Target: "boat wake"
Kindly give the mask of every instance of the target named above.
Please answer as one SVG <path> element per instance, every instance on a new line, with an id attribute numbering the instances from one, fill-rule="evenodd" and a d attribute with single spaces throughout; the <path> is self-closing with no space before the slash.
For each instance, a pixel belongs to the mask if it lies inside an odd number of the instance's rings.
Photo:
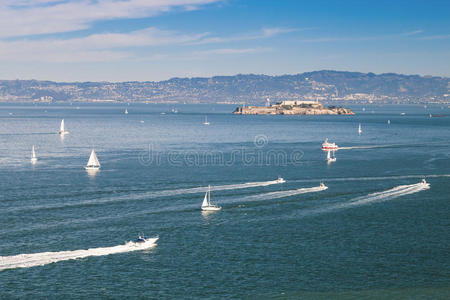
<path id="1" fill-rule="evenodd" d="M 77 259 L 93 256 L 103 256 L 113 254 L 123 253 L 148 249 L 156 246 L 157 237 L 148 240 L 142 243 L 128 242 L 125 244 L 111 247 L 97 248 L 82 250 L 65 251 L 55 252 L 46 252 L 30 254 L 22 254 L 11 256 L 0 256 L 0 271 L 8 269 L 23 268 L 27 268 L 36 266 L 40 266 L 61 261 Z"/>
<path id="2" fill-rule="evenodd" d="M 115 196 L 105 199 L 96 199 L 74 202 L 57 204 L 39 205 L 12 208 L 8 210 L 9 212 L 14 211 L 22 211 L 46 209 L 52 209 L 83 206 L 86 205 L 98 205 L 117 202 L 135 200 L 150 199 L 154 198 L 172 196 L 189 194 L 202 193 L 208 191 L 208 187 L 198 187 L 194 188 L 189 188 L 169 190 L 153 191 L 128 195 Z M 209 187 L 211 191 L 217 191 L 241 189 L 268 186 L 281 183 L 277 180 L 271 180 L 273 181 L 257 182 L 252 182 L 240 184 L 222 185 Z"/>
<path id="3" fill-rule="evenodd" d="M 329 187 L 323 186 L 316 186 L 318 187 L 303 188 L 292 190 L 282 191 L 278 191 L 261 194 L 253 195 L 231 200 L 230 202 L 243 202 L 260 201 L 276 199 L 281 198 L 303 194 L 307 193 L 318 192 L 326 190 Z"/>
<path id="4" fill-rule="evenodd" d="M 421 182 L 416 184 L 398 186 L 391 189 L 385 191 L 372 193 L 367 195 L 358 197 L 351 200 L 349 202 L 330 205 L 322 208 L 314 209 L 308 211 L 304 211 L 305 215 L 312 215 L 334 211 L 349 208 L 375 203 L 382 202 L 390 200 L 407 195 L 416 193 L 430 188 L 430 184 Z"/>

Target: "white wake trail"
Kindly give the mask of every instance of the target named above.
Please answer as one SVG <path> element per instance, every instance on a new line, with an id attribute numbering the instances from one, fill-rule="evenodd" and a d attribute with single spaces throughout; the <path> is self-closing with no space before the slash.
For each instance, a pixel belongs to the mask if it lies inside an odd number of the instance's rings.
<path id="1" fill-rule="evenodd" d="M 9 212 L 16 211 L 22 211 L 46 209 L 50 209 L 74 207 L 86 205 L 97 205 L 133 200 L 150 199 L 154 198 L 172 196 L 189 194 L 202 193 L 207 191 L 209 187 L 197 187 L 193 188 L 188 188 L 169 190 L 153 191 L 129 195 L 114 196 L 106 199 L 96 199 L 65 203 L 37 205 L 12 208 L 8 209 Z M 231 190 L 258 187 L 268 186 L 281 183 L 276 180 L 271 181 L 257 182 L 252 182 L 240 184 L 223 185 L 215 186 L 211 186 L 211 191 Z"/>
<path id="2" fill-rule="evenodd" d="M 11 256 L 0 256 L 0 271 L 8 269 L 21 268 L 25 268 L 44 265 L 61 261 L 77 259 L 93 256 L 101 256 L 150 249 L 155 246 L 158 239 L 158 237 L 152 238 L 142 243 L 129 242 L 125 244 L 111 247 L 95 248 L 83 250 L 64 251 L 56 252 L 47 252 L 28 254 L 22 254 Z"/>
<path id="3" fill-rule="evenodd" d="M 385 191 L 372 193 L 365 196 L 358 197 L 353 199 L 349 202 L 336 204 L 317 209 L 314 209 L 304 212 L 305 215 L 313 215 L 343 209 L 364 205 L 375 203 L 382 202 L 394 199 L 403 196 L 419 192 L 430 188 L 430 185 L 427 183 L 416 183 L 418 184 L 404 185 L 398 186 L 391 189 Z"/>
<path id="4" fill-rule="evenodd" d="M 231 201 L 227 201 L 228 203 L 231 202 L 231 203 L 236 202 L 245 202 L 258 201 L 269 200 L 287 197 L 302 194 L 316 192 L 325 191 L 329 187 L 323 186 L 325 187 L 317 186 L 317 187 L 303 188 L 292 190 L 282 191 L 278 191 L 260 194 L 247 196 L 242 198 L 232 199 Z"/>

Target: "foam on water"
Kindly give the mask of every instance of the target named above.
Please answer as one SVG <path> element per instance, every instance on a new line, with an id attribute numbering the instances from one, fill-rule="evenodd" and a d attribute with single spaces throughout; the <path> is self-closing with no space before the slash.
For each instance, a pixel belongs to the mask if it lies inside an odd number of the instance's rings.
<path id="1" fill-rule="evenodd" d="M 61 261 L 84 258 L 92 256 L 101 256 L 150 249 L 149 248 L 156 246 L 157 236 L 156 238 L 152 238 L 143 243 L 135 243 L 130 241 L 125 244 L 111 247 L 95 248 L 83 250 L 78 250 L 54 252 L 47 252 L 28 254 L 22 254 L 11 256 L 0 256 L 0 271 L 8 269 L 21 268 L 27 268 L 36 266 L 40 266 Z"/>
<path id="2" fill-rule="evenodd" d="M 350 208 L 375 203 L 382 202 L 390 200 L 407 195 L 419 192 L 430 188 L 430 184 L 416 183 L 418 184 L 405 185 L 401 185 L 385 191 L 377 192 L 355 198 L 348 202 L 329 205 L 321 208 L 317 208 L 301 212 L 301 215 L 307 216 L 330 212 L 338 210 Z"/>
<path id="3" fill-rule="evenodd" d="M 108 203 L 135 200 L 147 199 L 179 195 L 199 193 L 203 193 L 207 191 L 209 187 L 198 187 L 194 188 L 167 190 L 146 192 L 137 194 L 116 196 L 110 197 L 106 199 L 96 199 L 66 203 L 62 203 L 26 206 L 10 208 L 6 210 L 10 212 L 17 211 L 24 211 L 46 209 L 64 208 L 69 207 L 89 205 L 98 205 Z M 276 179 L 271 181 L 257 182 L 252 182 L 240 184 L 236 184 L 215 186 L 211 186 L 211 191 L 232 190 L 267 186 L 276 184 L 280 184 Z"/>
<path id="4" fill-rule="evenodd" d="M 303 188 L 291 190 L 283 191 L 278 191 L 261 194 L 247 196 L 242 198 L 233 199 L 228 202 L 244 202 L 259 201 L 275 199 L 287 197 L 302 194 L 315 192 L 319 192 L 327 189 L 328 187 L 324 187 L 316 186 L 318 187 Z"/>

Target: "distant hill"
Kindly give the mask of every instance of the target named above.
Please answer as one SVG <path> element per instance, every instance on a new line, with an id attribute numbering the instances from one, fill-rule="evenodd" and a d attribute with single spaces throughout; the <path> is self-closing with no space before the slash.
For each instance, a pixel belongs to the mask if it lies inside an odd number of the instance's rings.
<path id="1" fill-rule="evenodd" d="M 71 83 L 30 80 L 0 80 L 0 101 L 102 101 L 107 100 L 123 102 L 131 101 L 160 103 L 165 102 L 208 103 L 236 103 L 263 104 L 268 97 L 272 103 L 283 100 L 301 100 L 340 101 L 399 103 L 450 102 L 450 78 L 441 77 L 410 75 L 404 75 L 391 73 L 381 74 L 323 70 L 293 75 L 272 76 L 251 74 L 247 75 L 223 76 L 218 76 L 207 78 L 173 78 L 169 80 L 157 82 L 123 82 L 119 83 L 101 82 L 75 82 Z"/>

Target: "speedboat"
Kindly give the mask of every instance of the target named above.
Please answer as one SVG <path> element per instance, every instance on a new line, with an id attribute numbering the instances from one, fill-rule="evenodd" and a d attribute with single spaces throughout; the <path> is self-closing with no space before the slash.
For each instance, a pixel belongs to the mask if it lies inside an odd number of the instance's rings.
<path id="1" fill-rule="evenodd" d="M 319 187 L 325 189 L 329 187 L 325 186 L 326 185 L 322 182 L 321 181 Z"/>
<path id="2" fill-rule="evenodd" d="M 421 184 L 425 184 L 423 185 L 428 184 L 424 178 L 421 180 Z"/>
<path id="3" fill-rule="evenodd" d="M 146 242 L 148 238 L 146 236 L 142 235 L 143 236 L 139 235 L 137 239 L 134 241 L 137 243 L 142 243 Z"/>
<path id="4" fill-rule="evenodd" d="M 326 151 L 333 150 L 338 150 L 338 146 L 334 143 L 329 143 L 327 138 L 322 145 L 322 150 Z"/>
<path id="5" fill-rule="evenodd" d="M 285 183 L 286 181 L 280 176 L 277 177 L 279 178 L 275 181 L 278 183 Z"/>

